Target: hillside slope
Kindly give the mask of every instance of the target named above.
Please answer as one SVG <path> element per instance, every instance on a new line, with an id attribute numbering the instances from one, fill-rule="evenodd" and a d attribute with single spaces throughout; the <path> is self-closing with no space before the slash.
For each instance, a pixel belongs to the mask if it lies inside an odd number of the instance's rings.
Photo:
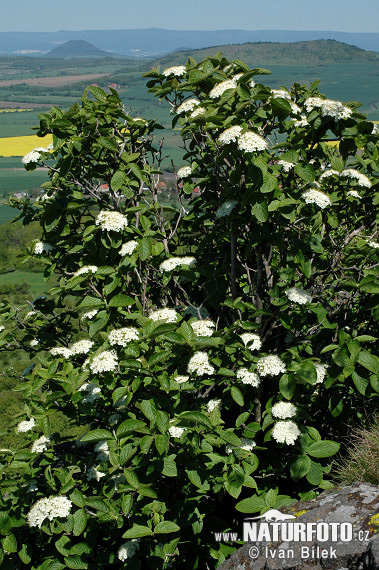
<path id="1" fill-rule="evenodd" d="M 109 57 L 111 54 L 102 50 L 101 50 L 94 45 L 89 42 L 82 40 L 70 40 L 56 47 L 47 53 L 44 57 L 52 58 L 57 59 L 61 58 L 65 59 L 72 58 L 105 57 Z"/>

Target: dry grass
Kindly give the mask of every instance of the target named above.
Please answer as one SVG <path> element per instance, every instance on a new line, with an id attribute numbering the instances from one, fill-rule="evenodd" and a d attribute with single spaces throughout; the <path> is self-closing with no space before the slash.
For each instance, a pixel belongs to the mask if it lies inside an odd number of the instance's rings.
<path id="1" fill-rule="evenodd" d="M 334 465 L 333 472 L 334 478 L 338 483 L 349 484 L 359 481 L 370 483 L 377 485 L 379 484 L 379 415 L 374 418 L 370 427 L 366 429 L 356 429 L 351 436 L 351 442 L 348 448 L 348 454 L 346 458 Z"/>
<path id="2" fill-rule="evenodd" d="M 47 135 L 46 137 L 42 138 L 35 135 L 30 136 L 10 137 L 4 137 L 0 138 L 0 156 L 6 157 L 15 156 L 23 156 L 37 147 L 47 147 L 52 141 L 52 135 Z"/>

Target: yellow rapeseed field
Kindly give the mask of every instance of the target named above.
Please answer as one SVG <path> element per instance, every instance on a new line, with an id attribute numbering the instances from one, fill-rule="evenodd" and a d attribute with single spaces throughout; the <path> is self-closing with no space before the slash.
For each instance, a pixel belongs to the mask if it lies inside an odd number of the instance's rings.
<path id="1" fill-rule="evenodd" d="M 42 147 L 46 148 L 50 144 L 52 143 L 52 135 L 48 135 L 42 138 L 35 135 L 27 135 L 29 136 L 9 137 L 4 137 L 0 138 L 0 156 L 6 157 L 15 156 L 23 156 L 37 147 Z"/>
<path id="2" fill-rule="evenodd" d="M 16 112 L 31 111 L 34 109 L 25 109 L 27 108 L 19 109 L 11 108 L 7 108 L 5 109 L 0 109 L 0 113 Z"/>

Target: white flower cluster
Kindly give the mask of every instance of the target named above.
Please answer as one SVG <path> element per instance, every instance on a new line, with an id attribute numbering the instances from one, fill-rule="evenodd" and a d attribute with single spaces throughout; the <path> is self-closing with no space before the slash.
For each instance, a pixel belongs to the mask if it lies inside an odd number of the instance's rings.
<path id="1" fill-rule="evenodd" d="M 169 323 L 172 322 L 176 322 L 178 317 L 177 312 L 173 309 L 164 308 L 155 311 L 150 314 L 149 317 L 152 321 L 164 320 Z"/>
<path id="2" fill-rule="evenodd" d="M 289 300 L 299 304 L 304 304 L 312 302 L 312 296 L 307 292 L 301 288 L 299 287 L 294 287 L 289 289 L 285 292 L 285 293 Z"/>
<path id="3" fill-rule="evenodd" d="M 357 180 L 359 185 L 363 187 L 370 188 L 371 188 L 372 184 L 369 178 L 365 175 L 354 169 L 345 169 L 341 171 L 340 176 L 355 179 Z"/>
<path id="4" fill-rule="evenodd" d="M 339 101 L 332 100 L 328 99 L 322 99 L 318 97 L 312 97 L 307 99 L 304 104 L 306 109 L 308 113 L 315 108 L 320 108 L 322 116 L 329 116 L 335 120 L 346 119 L 350 117 L 353 112 L 350 108 L 345 106 Z"/>
<path id="5" fill-rule="evenodd" d="M 216 216 L 217 218 L 221 218 L 229 215 L 234 208 L 238 203 L 236 200 L 229 200 L 227 201 L 226 201 L 218 208 L 216 212 Z"/>
<path id="6" fill-rule="evenodd" d="M 140 547 L 139 542 L 140 539 L 132 539 L 121 546 L 118 551 L 118 558 L 123 562 L 129 558 L 133 557 L 136 552 L 139 548 Z"/>
<path id="7" fill-rule="evenodd" d="M 203 107 L 198 107 L 194 109 L 190 116 L 190 118 L 195 118 L 198 116 L 202 115 L 206 113 L 206 109 Z"/>
<path id="8" fill-rule="evenodd" d="M 30 311 L 25 315 L 25 320 L 27 320 L 33 316 L 38 314 L 38 312 L 34 310 Z"/>
<path id="9" fill-rule="evenodd" d="M 282 160 L 279 160 L 278 163 L 279 166 L 280 164 L 283 168 L 283 171 L 287 173 L 294 168 L 294 164 L 293 163 Z"/>
<path id="10" fill-rule="evenodd" d="M 82 402 L 85 403 L 93 403 L 99 396 L 101 392 L 101 389 L 96 384 L 92 383 L 84 383 L 79 389 L 78 391 L 86 391 L 87 393 L 85 397 L 83 398 Z"/>
<path id="11" fill-rule="evenodd" d="M 301 127 L 309 125 L 307 119 L 305 115 L 301 115 L 301 118 L 293 121 L 294 126 L 297 127 Z"/>
<path id="12" fill-rule="evenodd" d="M 218 138 L 218 142 L 222 145 L 229 144 L 236 141 L 241 134 L 243 130 L 241 126 L 233 126 L 228 128 L 221 133 Z"/>
<path id="13" fill-rule="evenodd" d="M 36 243 L 34 247 L 33 253 L 37 255 L 41 254 L 45 252 L 48 252 L 52 250 L 52 246 L 49 244 L 40 241 Z"/>
<path id="14" fill-rule="evenodd" d="M 291 99 L 291 96 L 289 92 L 285 90 L 279 89 L 272 89 L 271 92 L 271 96 L 274 98 L 278 98 Z"/>
<path id="15" fill-rule="evenodd" d="M 16 429 L 17 433 L 26 432 L 30 431 L 35 425 L 35 421 L 34 418 L 29 419 L 31 420 L 26 420 L 19 423 Z"/>
<path id="16" fill-rule="evenodd" d="M 328 178 L 334 175 L 339 176 L 339 172 L 333 169 L 328 169 L 323 172 L 322 173 L 319 178 L 319 181 L 321 181 L 326 178 Z"/>
<path id="17" fill-rule="evenodd" d="M 220 408 L 222 402 L 221 399 L 211 399 L 207 404 L 207 410 L 210 414 L 214 409 L 219 408 Z"/>
<path id="18" fill-rule="evenodd" d="M 347 195 L 358 199 L 361 199 L 361 197 L 357 191 L 355 190 L 349 190 L 347 193 Z"/>
<path id="19" fill-rule="evenodd" d="M 48 437 L 47 437 L 43 435 L 41 437 L 34 441 L 30 451 L 33 453 L 41 453 L 46 450 L 48 446 L 47 445 L 49 441 L 50 441 Z"/>
<path id="20" fill-rule="evenodd" d="M 279 402 L 273 405 L 271 412 L 272 416 L 277 418 L 284 419 L 292 417 L 296 414 L 296 406 L 289 402 Z"/>
<path id="21" fill-rule="evenodd" d="M 89 365 L 90 368 L 93 373 L 99 373 L 108 372 L 116 370 L 118 364 L 118 360 L 115 351 L 104 351 L 99 354 L 93 358 Z"/>
<path id="22" fill-rule="evenodd" d="M 291 114 L 293 115 L 297 115 L 301 114 L 301 108 L 295 103 L 291 101 L 288 101 L 290 105 L 291 109 Z M 304 116 L 302 115 L 301 115 L 302 117 Z"/>
<path id="23" fill-rule="evenodd" d="M 122 245 L 121 249 L 119 251 L 120 256 L 131 255 L 138 246 L 138 242 L 134 240 L 131 240 Z"/>
<path id="24" fill-rule="evenodd" d="M 297 425 L 292 421 L 280 421 L 275 424 L 272 433 L 272 437 L 279 443 L 285 443 L 288 445 L 293 445 L 301 433 Z"/>
<path id="25" fill-rule="evenodd" d="M 379 125 L 377 124 L 373 124 L 373 126 L 371 134 L 379 134 Z"/>
<path id="26" fill-rule="evenodd" d="M 35 149 L 23 156 L 22 161 L 23 164 L 26 165 L 30 163 L 37 163 L 40 158 L 41 154 L 40 150 L 45 151 L 47 150 L 45 149 Z"/>
<path id="27" fill-rule="evenodd" d="M 38 346 L 39 342 L 39 340 L 37 339 L 33 339 L 30 343 L 30 347 L 34 348 L 34 347 Z M 1 326 L 0 329 L 1 331 Z"/>
<path id="28" fill-rule="evenodd" d="M 211 337 L 214 331 L 213 330 L 216 326 L 214 322 L 213 321 L 209 319 L 204 319 L 206 320 L 198 320 L 191 323 L 190 324 L 196 336 L 207 337 Z"/>
<path id="29" fill-rule="evenodd" d="M 190 358 L 187 369 L 190 374 L 195 372 L 199 376 L 208 375 L 212 375 L 215 370 L 213 366 L 209 363 L 208 354 L 205 352 L 197 352 Z"/>
<path id="30" fill-rule="evenodd" d="M 177 438 L 180 438 L 182 434 L 186 431 L 185 428 L 183 428 L 176 426 L 171 426 L 168 431 L 169 431 L 170 436 Z"/>
<path id="31" fill-rule="evenodd" d="M 375 248 L 375 249 L 379 248 L 379 243 L 374 240 L 370 240 L 367 242 L 369 246 Z"/>
<path id="32" fill-rule="evenodd" d="M 179 76 L 177 77 L 183 76 L 186 72 L 186 67 L 184 66 L 173 66 L 168 68 L 167 68 L 163 71 L 163 75 L 166 77 L 171 76 L 169 75 Z"/>
<path id="33" fill-rule="evenodd" d="M 173 257 L 165 260 L 161 263 L 159 267 L 160 271 L 169 272 L 174 270 L 178 267 L 184 265 L 193 266 L 196 262 L 196 258 L 189 256 L 182 257 Z"/>
<path id="34" fill-rule="evenodd" d="M 313 362 L 313 366 L 314 365 L 316 369 L 317 377 L 316 383 L 322 383 L 324 379 L 326 374 L 326 370 L 328 367 L 328 365 L 316 362 Z"/>
<path id="35" fill-rule="evenodd" d="M 241 135 L 238 139 L 238 148 L 247 152 L 265 151 L 268 147 L 268 143 L 259 135 L 251 131 L 247 131 Z"/>
<path id="36" fill-rule="evenodd" d="M 194 110 L 194 108 L 200 104 L 200 100 L 193 98 L 184 101 L 177 107 L 176 112 L 178 114 L 189 112 Z"/>
<path id="37" fill-rule="evenodd" d="M 87 480 L 95 479 L 97 482 L 100 481 L 101 478 L 105 476 L 105 473 L 102 472 L 97 469 L 98 468 L 93 466 L 88 470 L 87 475 Z"/>
<path id="38" fill-rule="evenodd" d="M 260 381 L 259 377 L 256 373 L 252 372 L 249 372 L 246 368 L 242 368 L 238 370 L 236 375 L 239 380 L 244 384 L 250 385 L 254 387 L 258 387 L 260 383 Z"/>
<path id="39" fill-rule="evenodd" d="M 276 355 L 269 355 L 260 358 L 257 363 L 257 368 L 260 376 L 276 376 L 281 373 L 286 371 L 286 367 L 284 362 Z"/>
<path id="40" fill-rule="evenodd" d="M 209 98 L 215 99 L 221 97 L 224 92 L 229 89 L 235 89 L 237 86 L 237 82 L 234 77 L 233 79 L 226 80 L 222 82 L 215 85 L 211 90 L 209 94 Z"/>
<path id="41" fill-rule="evenodd" d="M 189 380 L 189 376 L 183 375 L 177 375 L 179 376 L 175 376 L 174 379 L 178 384 L 181 384 L 187 382 Z"/>
<path id="42" fill-rule="evenodd" d="M 329 197 L 324 193 L 320 191 L 316 190 L 312 188 L 304 192 L 302 196 L 307 204 L 315 203 L 317 205 L 322 209 L 330 205 L 331 205 L 331 201 Z"/>
<path id="43" fill-rule="evenodd" d="M 50 354 L 54 356 L 62 356 L 65 358 L 69 358 L 72 354 L 71 350 L 69 348 L 63 347 L 55 347 L 51 349 L 50 350 Z"/>
<path id="44" fill-rule="evenodd" d="M 44 520 L 47 518 L 51 521 L 57 517 L 66 517 L 69 515 L 72 503 L 70 500 L 63 496 L 52 496 L 38 500 L 28 513 L 27 520 L 30 527 L 36 526 L 40 528 Z"/>
<path id="45" fill-rule="evenodd" d="M 95 309 L 95 310 L 90 311 L 85 313 L 81 318 L 83 320 L 87 320 L 85 319 L 91 320 L 98 312 L 99 311 Z"/>
<path id="46" fill-rule="evenodd" d="M 225 449 L 226 453 L 228 454 L 232 453 L 233 450 L 238 449 L 244 450 L 247 451 L 252 451 L 253 448 L 256 447 L 256 443 L 252 440 L 247 438 L 241 438 L 241 445 L 242 446 L 238 447 L 228 444 Z"/>
<path id="47" fill-rule="evenodd" d="M 92 265 L 94 266 L 83 266 L 76 271 L 73 275 L 73 277 L 76 277 L 81 275 L 84 274 L 92 273 L 93 274 L 97 272 L 98 268 L 99 267 Z"/>
<path id="48" fill-rule="evenodd" d="M 117 211 L 113 210 L 110 211 L 106 210 L 102 210 L 98 215 L 95 221 L 96 225 L 100 225 L 101 229 L 105 231 L 112 231 L 119 232 L 123 230 L 128 224 L 126 216 Z"/>
<path id="49" fill-rule="evenodd" d="M 108 336 L 109 341 L 111 345 L 127 346 L 127 344 L 133 340 L 139 340 L 139 335 L 138 330 L 134 327 L 124 327 L 126 328 L 116 329 L 111 331 Z"/>
<path id="50" fill-rule="evenodd" d="M 1 333 L 4 329 L 5 331 L 5 326 L 1 325 L 0 327 L 0 331 Z"/>
<path id="51" fill-rule="evenodd" d="M 179 179 L 184 178 L 191 176 L 192 172 L 192 170 L 191 166 L 186 166 L 179 168 L 177 172 L 177 176 Z"/>
<path id="52" fill-rule="evenodd" d="M 90 340 L 86 339 L 85 339 L 78 341 L 71 345 L 70 348 L 71 354 L 75 355 L 76 354 L 87 354 L 90 350 L 94 344 L 94 342 Z"/>
<path id="53" fill-rule="evenodd" d="M 247 347 L 251 350 L 258 350 L 262 347 L 262 342 L 259 336 L 259 335 L 252 333 L 242 333 L 240 336 L 245 346 L 246 347 Z"/>
<path id="54" fill-rule="evenodd" d="M 109 447 L 106 441 L 101 441 L 95 446 L 94 450 L 97 454 L 97 460 L 100 462 L 104 462 L 108 460 L 109 456 Z"/>

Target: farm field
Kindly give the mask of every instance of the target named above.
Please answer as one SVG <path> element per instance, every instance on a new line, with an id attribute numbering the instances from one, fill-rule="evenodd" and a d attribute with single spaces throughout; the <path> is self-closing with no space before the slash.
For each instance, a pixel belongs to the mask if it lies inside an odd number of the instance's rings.
<path id="1" fill-rule="evenodd" d="M 0 287 L 3 285 L 10 285 L 8 284 L 17 285 L 22 284 L 23 282 L 27 283 L 30 287 L 30 291 L 31 297 L 41 295 L 47 292 L 53 285 L 53 280 L 48 281 L 50 282 L 45 282 L 42 273 L 32 272 L 28 272 L 20 270 L 16 270 L 8 273 L 0 274 Z"/>

